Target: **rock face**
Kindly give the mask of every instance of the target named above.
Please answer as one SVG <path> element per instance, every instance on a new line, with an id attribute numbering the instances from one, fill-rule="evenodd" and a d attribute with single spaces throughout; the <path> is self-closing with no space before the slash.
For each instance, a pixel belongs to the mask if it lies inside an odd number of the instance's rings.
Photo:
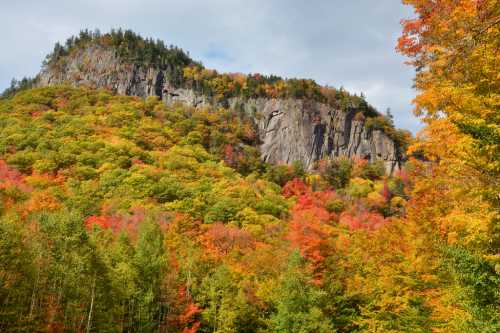
<path id="1" fill-rule="evenodd" d="M 263 160 L 272 163 L 291 163 L 295 161 L 302 161 L 309 169 L 313 166 L 315 161 L 326 157 L 339 156 L 358 156 L 369 160 L 373 162 L 379 160 L 384 161 L 387 173 L 391 173 L 400 168 L 401 158 L 393 140 L 381 131 L 367 131 L 362 120 L 355 120 L 356 109 L 345 112 L 341 110 L 336 110 L 325 104 L 313 101 L 289 99 L 282 100 L 261 98 L 244 101 L 234 99 L 229 101 L 232 108 L 242 108 L 255 119 L 261 143 L 260 148 Z"/>
<path id="2" fill-rule="evenodd" d="M 315 161 L 327 157 L 335 156 L 360 157 L 375 161 L 382 160 L 389 175 L 401 167 L 403 157 L 395 142 L 383 132 L 378 130 L 367 130 L 362 119 L 355 119 L 356 109 L 343 110 L 335 109 L 328 105 L 311 100 L 258 98 L 254 99 L 230 98 L 224 106 L 243 111 L 253 119 L 258 130 L 262 158 L 269 163 L 291 163 L 299 160 L 309 169 L 313 167 Z M 65 83 L 109 89 L 119 94 L 131 95 L 144 97 L 156 95 L 170 105 L 178 102 L 195 107 L 214 106 L 208 97 L 200 95 L 189 89 L 177 88 L 173 85 L 173 69 L 162 70 L 142 67 L 121 61 L 112 49 L 95 46 L 77 51 L 62 60 L 56 67 L 44 68 L 38 76 L 38 86 L 44 86 Z"/>

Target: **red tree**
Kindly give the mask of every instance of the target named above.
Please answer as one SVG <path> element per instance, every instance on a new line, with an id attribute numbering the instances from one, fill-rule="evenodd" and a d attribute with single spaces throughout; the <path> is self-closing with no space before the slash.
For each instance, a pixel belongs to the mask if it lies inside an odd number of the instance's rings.
<path id="1" fill-rule="evenodd" d="M 340 216 L 340 224 L 348 226 L 350 230 L 375 230 L 383 226 L 388 221 L 381 214 L 369 211 L 361 207 L 356 207 L 349 211 L 343 212 Z"/>
<path id="2" fill-rule="evenodd" d="M 290 240 L 292 246 L 299 249 L 302 256 L 308 260 L 311 264 L 314 272 L 315 281 L 320 284 L 324 268 L 325 258 L 331 254 L 334 250 L 332 239 L 334 229 L 332 225 L 333 215 L 326 209 L 325 204 L 335 197 L 335 193 L 331 191 L 313 192 L 299 180 L 293 180 L 286 185 L 284 189 L 285 196 L 289 196 L 294 193 L 298 198 L 296 203 L 291 210 L 291 217 L 287 239 Z"/>

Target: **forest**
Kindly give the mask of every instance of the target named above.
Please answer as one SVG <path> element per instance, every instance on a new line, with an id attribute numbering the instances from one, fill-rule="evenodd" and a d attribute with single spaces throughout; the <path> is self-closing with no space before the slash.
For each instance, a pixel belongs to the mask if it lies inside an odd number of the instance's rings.
<path id="1" fill-rule="evenodd" d="M 178 104 L 169 107 L 155 96 L 145 98 L 118 95 L 109 91 L 63 85 L 35 88 L 30 80 L 15 81 L 0 100 L 0 332 L 293 332 L 498 332 L 500 328 L 500 74 L 500 7 L 497 0 L 402 0 L 415 8 L 416 18 L 402 21 L 402 33 L 396 48 L 416 70 L 415 112 L 426 126 L 414 140 L 394 129 L 393 123 L 366 104 L 366 127 L 391 131 L 407 149 L 408 159 L 402 169 L 388 176 L 382 163 L 337 157 L 317 161 L 313 170 L 306 170 L 300 163 L 271 165 L 260 161 L 257 132 L 251 119 L 236 110 L 220 107 L 194 108 Z M 181 50 L 119 30 L 105 35 L 86 32 L 55 48 L 45 65 L 56 65 L 63 55 L 89 40 L 98 39 L 119 47 L 126 39 L 131 46 L 122 49 L 123 55 L 137 61 L 183 69 L 180 83 L 221 100 L 237 93 L 250 97 L 311 98 L 344 107 L 366 103 L 363 98 L 305 80 L 222 74 L 207 70 Z"/>

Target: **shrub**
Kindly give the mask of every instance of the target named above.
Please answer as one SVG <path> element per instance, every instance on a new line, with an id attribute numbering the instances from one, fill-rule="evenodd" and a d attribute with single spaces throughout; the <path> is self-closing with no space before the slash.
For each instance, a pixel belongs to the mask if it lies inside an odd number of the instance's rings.
<path id="1" fill-rule="evenodd" d="M 363 198 L 367 196 L 367 195 L 374 190 L 373 182 L 370 180 L 359 178 L 355 178 L 351 180 L 351 181 L 348 188 L 346 190 L 349 195 L 355 198 Z"/>
<path id="2" fill-rule="evenodd" d="M 339 157 L 341 158 L 335 158 L 327 162 L 322 173 L 322 175 L 333 188 L 337 189 L 344 188 L 348 184 L 350 179 L 353 166 L 352 161 L 347 158 Z"/>
<path id="3" fill-rule="evenodd" d="M 385 166 L 383 161 L 380 160 L 373 163 L 368 163 L 363 166 L 361 170 L 361 177 L 372 180 L 380 179 L 385 173 Z"/>

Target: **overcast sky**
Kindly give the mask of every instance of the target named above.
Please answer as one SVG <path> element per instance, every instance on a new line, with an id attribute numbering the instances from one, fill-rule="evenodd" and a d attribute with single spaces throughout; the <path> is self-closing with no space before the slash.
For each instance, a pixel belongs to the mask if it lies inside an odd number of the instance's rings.
<path id="1" fill-rule="evenodd" d="M 131 29 L 146 37 L 158 38 L 183 48 L 196 60 L 201 60 L 205 66 L 222 71 L 274 74 L 286 77 L 313 78 L 319 83 L 337 87 L 343 86 L 351 92 L 363 92 L 369 102 L 382 112 L 391 107 L 397 126 L 414 131 L 420 127 L 418 121 L 411 113 L 411 101 L 416 93 L 412 88 L 413 70 L 402 63 L 406 60 L 393 50 L 400 31 L 399 21 L 412 15 L 410 8 L 402 5 L 399 0 L 147 0 L 0 0 L 0 24 L 2 52 L 0 52 L 0 91 L 7 87 L 13 77 L 33 76 L 39 71 L 41 62 L 56 41 L 63 41 L 83 28 L 98 28 L 103 32 L 119 27 Z"/>

